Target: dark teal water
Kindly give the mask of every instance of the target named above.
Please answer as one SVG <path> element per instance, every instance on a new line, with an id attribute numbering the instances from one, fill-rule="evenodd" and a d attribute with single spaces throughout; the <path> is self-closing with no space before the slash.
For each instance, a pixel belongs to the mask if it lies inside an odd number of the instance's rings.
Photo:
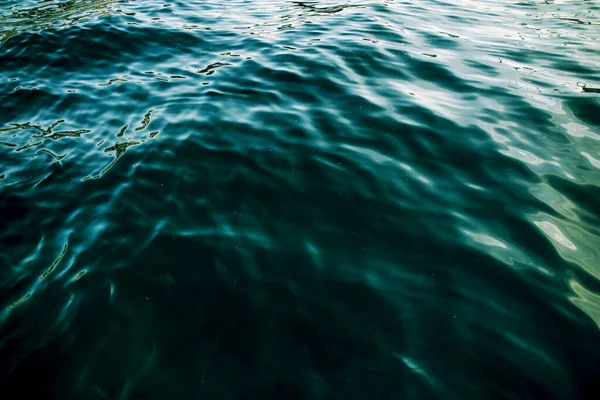
<path id="1" fill-rule="evenodd" d="M 0 11 L 0 399 L 479 399 L 599 399 L 600 383 L 600 4 L 596 1 L 438 1 L 300 2 L 265 0 L 197 1 L 1 0 Z"/>

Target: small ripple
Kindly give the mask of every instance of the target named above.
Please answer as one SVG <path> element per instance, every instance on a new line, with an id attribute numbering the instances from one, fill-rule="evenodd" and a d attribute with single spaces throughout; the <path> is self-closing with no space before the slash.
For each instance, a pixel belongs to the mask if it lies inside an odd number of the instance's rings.
<path id="1" fill-rule="evenodd" d="M 39 278 L 41 280 L 45 279 L 49 274 L 53 272 L 56 267 L 60 262 L 67 252 L 68 248 L 68 244 L 65 244 L 65 245 L 62 251 L 56 259 L 50 266 L 47 270 L 42 273 Z"/>
<path id="2" fill-rule="evenodd" d="M 78 280 L 82 278 L 88 271 L 87 270 L 83 270 L 79 272 L 74 276 L 73 280 Z"/>
<path id="3" fill-rule="evenodd" d="M 31 297 L 31 293 L 27 293 L 27 294 L 18 300 L 8 306 L 8 309 L 13 309 L 21 305 Z"/>
<path id="4" fill-rule="evenodd" d="M 154 110 L 150 110 L 144 115 L 144 119 L 142 121 L 140 126 L 135 128 L 135 131 L 139 131 L 145 129 L 149 124 L 151 120 L 151 115 L 153 111 Z M 123 131 L 124 130 L 120 131 L 118 135 L 122 135 Z"/>

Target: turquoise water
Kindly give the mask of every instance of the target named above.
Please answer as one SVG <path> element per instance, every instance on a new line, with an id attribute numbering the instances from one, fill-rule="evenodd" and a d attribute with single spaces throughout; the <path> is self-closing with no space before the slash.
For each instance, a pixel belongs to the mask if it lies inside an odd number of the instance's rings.
<path id="1" fill-rule="evenodd" d="M 245 0 L 219 1 L 3 0 L 0 4 L 0 399 L 91 399 L 597 399 L 600 394 L 600 6 L 597 1 L 306 1 Z"/>

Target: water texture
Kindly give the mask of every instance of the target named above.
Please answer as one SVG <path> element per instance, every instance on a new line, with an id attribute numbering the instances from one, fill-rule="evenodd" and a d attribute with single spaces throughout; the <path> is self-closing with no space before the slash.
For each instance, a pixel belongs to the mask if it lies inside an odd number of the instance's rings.
<path id="1" fill-rule="evenodd" d="M 320 1 L 233 0 L 227 1 L 5 0 L 0 2 L 0 399 L 85 399 L 599 399 L 600 392 L 600 3 L 594 0 Z"/>

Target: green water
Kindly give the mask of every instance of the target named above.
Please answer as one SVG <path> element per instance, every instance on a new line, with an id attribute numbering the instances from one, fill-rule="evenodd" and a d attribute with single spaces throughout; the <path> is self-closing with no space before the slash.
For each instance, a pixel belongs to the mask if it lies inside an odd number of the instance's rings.
<path id="1" fill-rule="evenodd" d="M 0 399 L 319 399 L 600 399 L 600 4 L 596 1 L 310 1 L 240 0 L 224 1 L 0 0 Z"/>

